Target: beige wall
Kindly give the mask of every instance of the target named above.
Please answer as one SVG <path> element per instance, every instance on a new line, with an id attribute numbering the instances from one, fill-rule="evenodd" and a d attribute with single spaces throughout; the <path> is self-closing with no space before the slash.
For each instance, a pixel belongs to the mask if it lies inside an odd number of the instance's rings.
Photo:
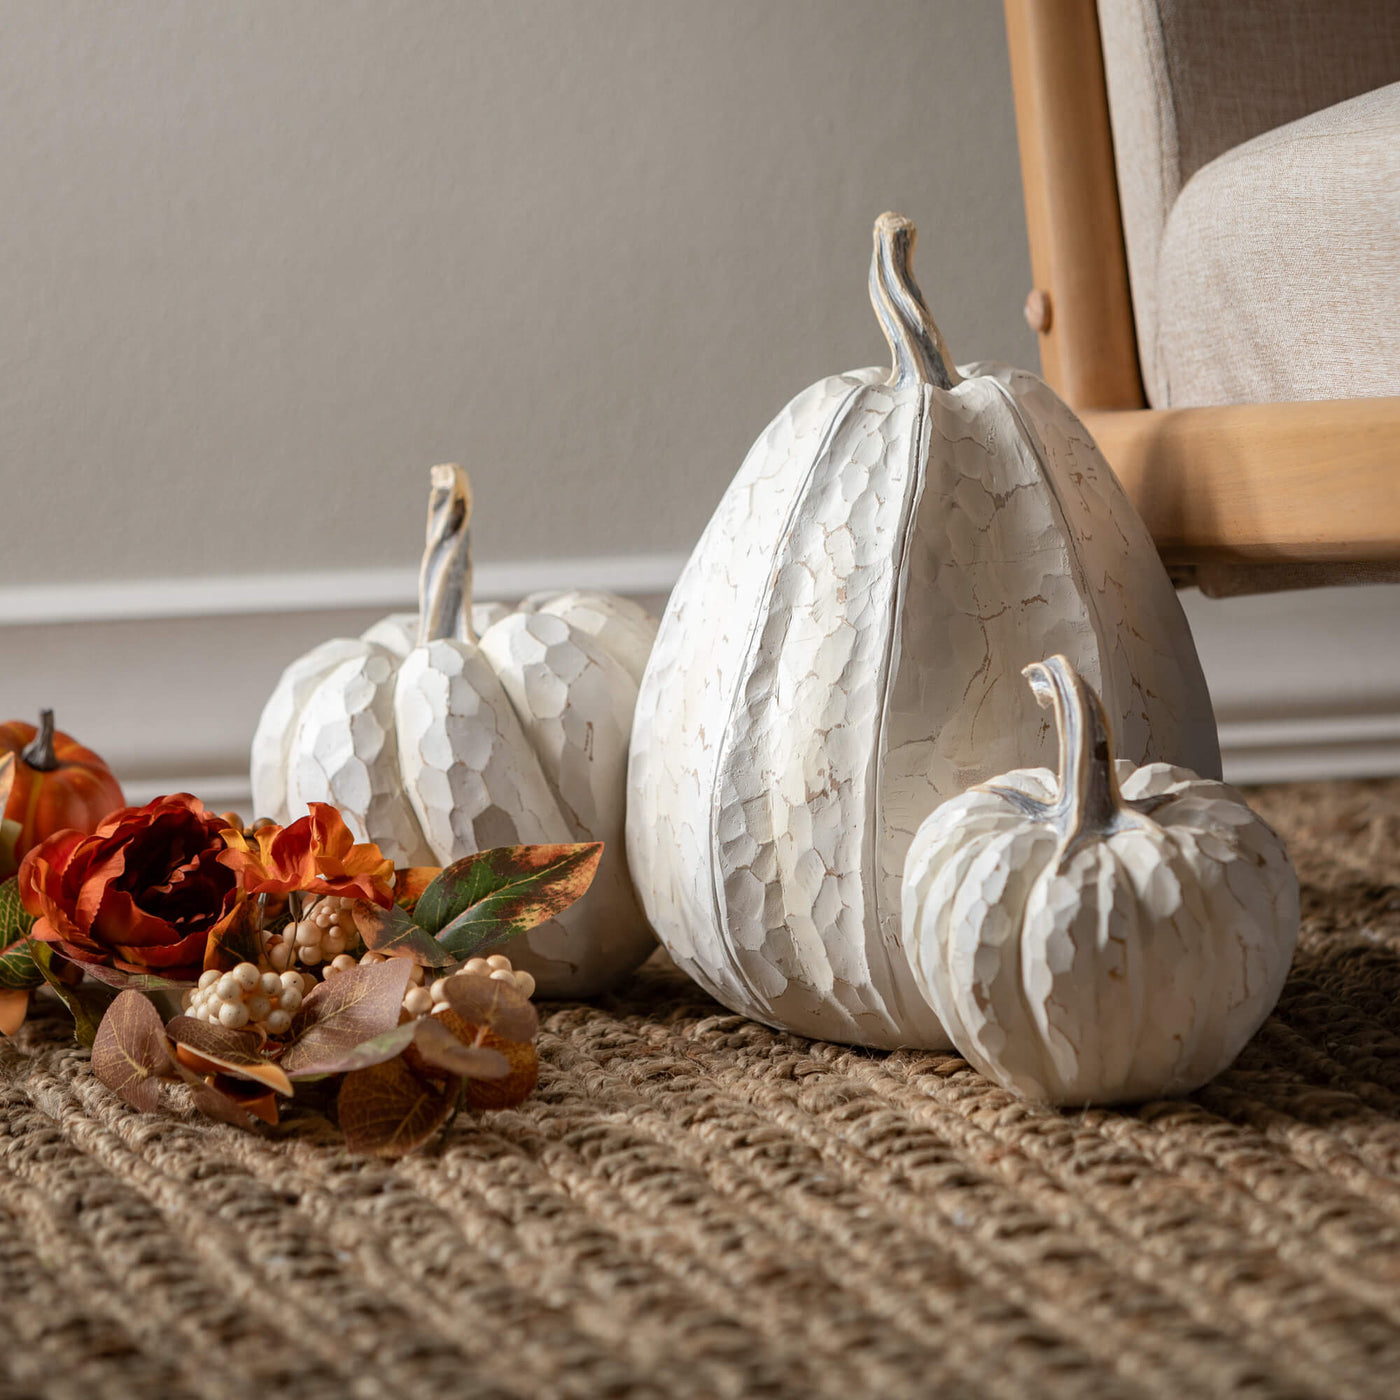
<path id="1" fill-rule="evenodd" d="M 1036 346 L 1020 315 L 1029 275 L 1000 4 L 981 0 L 551 0 L 547 3 L 261 0 L 2 0 L 0 184 L 0 487 L 7 515 L 0 585 L 412 564 L 420 546 L 427 465 L 449 458 L 468 464 L 478 490 L 477 554 L 488 561 L 688 549 L 752 439 L 787 399 L 815 378 L 885 357 L 863 288 L 871 219 L 892 206 L 920 223 L 920 279 L 957 356 L 1036 362 Z"/>

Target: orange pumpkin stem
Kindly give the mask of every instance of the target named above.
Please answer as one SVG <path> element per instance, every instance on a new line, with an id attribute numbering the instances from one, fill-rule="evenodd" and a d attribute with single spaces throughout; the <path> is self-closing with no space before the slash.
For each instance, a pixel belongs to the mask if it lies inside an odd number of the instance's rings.
<path id="1" fill-rule="evenodd" d="M 50 709 L 45 709 L 40 712 L 38 732 L 30 744 L 23 749 L 20 756 L 23 762 L 33 769 L 44 772 L 54 771 L 59 765 L 54 746 L 54 712 Z"/>

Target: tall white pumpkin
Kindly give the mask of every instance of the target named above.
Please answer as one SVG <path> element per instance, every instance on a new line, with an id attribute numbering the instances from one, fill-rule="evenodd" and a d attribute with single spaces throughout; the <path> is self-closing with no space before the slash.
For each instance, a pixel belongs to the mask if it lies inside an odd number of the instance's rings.
<path id="1" fill-rule="evenodd" d="M 535 975 L 541 995 L 590 995 L 617 982 L 645 958 L 655 943 L 636 901 L 625 857 L 624 815 L 628 736 L 638 687 L 656 622 L 631 601 L 594 590 L 535 595 L 515 609 L 471 604 L 470 487 L 460 466 L 434 467 L 417 615 L 387 616 L 358 638 L 330 640 L 288 666 L 264 709 L 252 746 L 252 787 L 255 813 L 285 823 L 317 800 L 337 806 L 357 839 L 374 841 L 399 865 L 444 865 L 490 846 L 603 840 L 604 854 L 588 895 L 561 915 L 511 942 L 511 961 Z"/>
<path id="2" fill-rule="evenodd" d="M 941 801 L 1006 769 L 1052 761 L 1056 742 L 1050 724 L 1025 722 L 1019 672 L 1048 654 L 1064 653 L 1103 698 L 1123 755 L 1138 764 L 1158 758 L 1218 777 L 1219 755 L 1211 704 L 1186 621 L 1148 533 L 1083 425 L 1033 374 L 990 364 L 955 368 L 909 269 L 916 232 L 908 220 L 887 213 L 877 221 L 869 290 L 894 358 L 892 370 L 864 369 L 823 380 L 793 400 L 755 443 L 673 590 L 641 687 L 631 742 L 627 831 L 629 862 L 648 918 L 674 959 L 730 1009 L 801 1034 L 880 1047 L 947 1047 L 952 1042 L 914 983 L 900 942 L 901 872 L 916 828 Z"/>

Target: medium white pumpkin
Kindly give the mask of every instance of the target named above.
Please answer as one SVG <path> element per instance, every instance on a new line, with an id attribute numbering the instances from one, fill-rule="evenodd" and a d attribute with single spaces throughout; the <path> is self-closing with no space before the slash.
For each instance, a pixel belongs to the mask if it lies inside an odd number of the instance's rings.
<path id="1" fill-rule="evenodd" d="M 1025 670 L 1040 705 L 1053 705 L 1060 739 L 1059 775 L 1037 768 L 1008 773 L 946 802 L 921 825 L 908 853 L 903 890 L 903 938 L 918 984 L 962 1055 L 986 1076 L 1029 1098 L 1059 1104 L 1106 1104 L 1188 1093 L 1229 1066 L 1278 1000 L 1290 966 L 1299 920 L 1299 885 L 1281 841 L 1234 788 L 1164 764 L 1115 763 L 1102 706 L 1064 656 L 1056 656 Z"/>
<path id="2" fill-rule="evenodd" d="M 317 800 L 338 806 L 357 840 L 374 840 L 397 865 L 445 865 L 475 851 L 496 846 L 602 840 L 605 850 L 589 894 L 564 914 L 511 942 L 512 960 L 535 976 L 541 994 L 584 996 L 612 985 L 642 961 L 655 944 L 633 892 L 625 855 L 624 818 L 627 745 L 637 689 L 657 624 L 631 601 L 591 590 L 528 597 L 517 609 L 471 606 L 470 486 L 460 466 L 433 467 L 426 547 L 420 580 L 420 614 L 387 616 L 359 638 L 329 640 L 286 668 L 264 711 L 251 748 L 254 811 L 284 824 Z"/>
<path id="3" fill-rule="evenodd" d="M 1217 774 L 1220 762 L 1210 701 L 1186 622 L 1148 533 L 1082 425 L 1038 378 L 1003 366 L 955 368 L 909 270 L 915 229 L 888 213 L 876 223 L 870 294 L 894 356 L 893 370 L 867 369 L 823 380 L 792 401 L 757 442 L 725 495 L 672 593 L 642 685 L 630 752 L 628 858 L 649 919 L 675 960 L 732 1010 L 808 1035 L 875 1046 L 947 1047 L 948 1037 L 914 985 L 900 943 L 900 883 L 909 839 L 938 802 L 1050 748 L 1049 729 L 1024 723 L 1015 676 L 1024 665 L 1061 650 L 1101 689 L 1130 758 L 1166 758 Z"/>

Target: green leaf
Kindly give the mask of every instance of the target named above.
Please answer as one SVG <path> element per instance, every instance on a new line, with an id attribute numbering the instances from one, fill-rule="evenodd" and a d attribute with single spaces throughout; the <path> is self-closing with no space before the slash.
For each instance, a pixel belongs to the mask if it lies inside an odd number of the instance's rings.
<path id="1" fill-rule="evenodd" d="M 23 938 L 0 954 L 0 990 L 30 990 L 42 983 L 43 975 L 35 962 L 30 941 Z"/>
<path id="2" fill-rule="evenodd" d="M 106 987 L 81 982 L 71 985 L 60 977 L 55 967 L 55 954 L 47 943 L 33 939 L 30 945 L 33 958 L 44 979 L 65 1004 L 74 1018 L 76 1040 L 83 1046 L 90 1047 L 94 1044 L 102 1018 L 118 996 Z"/>
<path id="3" fill-rule="evenodd" d="M 289 1032 L 289 1043 L 279 1062 L 289 1076 L 307 1072 L 324 1073 L 317 1067 L 346 1054 L 367 1041 L 393 1030 L 399 1023 L 399 1015 L 413 966 L 407 958 L 390 958 L 384 962 L 346 970 L 315 986 L 295 1015 Z"/>
<path id="4" fill-rule="evenodd" d="M 420 966 L 441 967 L 448 965 L 454 960 L 412 916 L 396 905 L 386 909 L 366 900 L 356 900 L 351 907 L 357 930 L 366 949 L 388 955 L 406 956 Z"/>
<path id="5" fill-rule="evenodd" d="M 190 981 L 172 980 L 153 973 L 130 973 L 102 964 L 81 964 L 88 977 L 118 990 L 152 991 L 183 990 L 193 985 Z"/>
<path id="6" fill-rule="evenodd" d="M 231 1028 L 183 1015 L 173 1017 L 164 1030 L 170 1038 L 199 1057 L 238 1077 L 255 1081 L 285 1095 L 291 1095 L 293 1091 L 286 1072 L 262 1053 L 262 1040 L 257 1032 Z"/>
<path id="7" fill-rule="evenodd" d="M 595 875 L 603 843 L 501 847 L 469 856 L 446 868 L 425 890 L 415 910 L 415 920 L 435 935 L 439 943 L 460 960 L 488 947 L 495 946 L 558 915 L 585 892 Z"/>
<path id="8" fill-rule="evenodd" d="M 164 1027 L 154 1006 L 138 992 L 129 990 L 119 994 L 107 1009 L 96 1031 L 92 1046 L 91 1065 L 96 1077 L 126 1101 L 143 1112 L 154 1112 L 160 1105 L 159 1080 L 181 1077 L 172 1059 Z"/>
<path id="9" fill-rule="evenodd" d="M 22 828 L 21 823 L 4 816 L 17 771 L 17 757 L 13 751 L 0 757 L 0 880 L 6 880 L 17 870 L 19 862 L 16 856 L 16 847 Z M 5 924 L 0 920 L 0 946 L 9 941 L 5 934 Z"/>
<path id="10" fill-rule="evenodd" d="M 19 892 L 17 876 L 12 876 L 0 884 L 0 948 L 7 948 L 18 940 L 28 935 L 35 921 L 35 916 L 29 914 L 24 908 Z"/>

